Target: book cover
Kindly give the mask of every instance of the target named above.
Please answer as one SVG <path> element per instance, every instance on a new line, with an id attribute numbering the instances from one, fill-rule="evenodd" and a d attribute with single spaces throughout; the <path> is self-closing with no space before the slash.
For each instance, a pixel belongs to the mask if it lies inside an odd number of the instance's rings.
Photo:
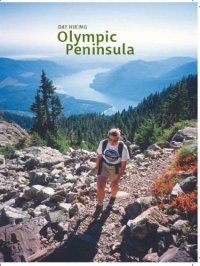
<path id="1" fill-rule="evenodd" d="M 1 262 L 197 262 L 198 258 L 197 233 L 197 96 L 198 34 L 198 1 L 113 1 L 105 2 L 84 1 L 74 2 L 6 1 L 0 0 L 0 7 L 0 261 Z M 119 128 L 126 141 L 131 157 L 121 181 L 115 204 L 112 210 L 105 209 L 100 219 L 93 220 L 92 215 L 95 209 L 97 180 L 95 169 L 95 153 L 101 140 L 106 138 L 108 129 Z M 110 185 L 106 189 L 105 205 L 109 199 Z"/>

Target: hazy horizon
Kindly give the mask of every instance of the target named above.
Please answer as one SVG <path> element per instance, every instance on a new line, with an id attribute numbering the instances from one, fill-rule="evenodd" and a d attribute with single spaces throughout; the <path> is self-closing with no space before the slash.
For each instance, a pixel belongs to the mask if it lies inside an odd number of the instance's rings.
<path id="1" fill-rule="evenodd" d="M 181 56 L 197 58 L 197 10 L 198 6 L 196 2 L 186 3 L 119 3 L 10 3 L 2 2 L 0 10 L 0 57 L 19 58 L 36 58 L 41 59 L 60 58 L 64 61 L 70 60 L 80 62 L 94 62 L 98 61 L 103 62 L 126 62 L 140 59 L 149 61 L 154 60 L 159 60 L 165 58 Z M 88 25 L 87 33 L 96 32 L 100 33 L 105 31 L 114 32 L 118 35 L 119 43 L 125 42 L 135 48 L 135 56 L 91 56 L 87 57 L 81 56 L 65 56 L 64 44 L 57 41 L 58 25 L 75 25 L 73 24 Z"/>

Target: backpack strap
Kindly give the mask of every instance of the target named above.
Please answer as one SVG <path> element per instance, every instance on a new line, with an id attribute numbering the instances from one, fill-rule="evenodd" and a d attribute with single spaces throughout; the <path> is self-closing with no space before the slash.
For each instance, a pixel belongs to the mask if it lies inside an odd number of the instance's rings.
<path id="1" fill-rule="evenodd" d="M 120 158 L 122 157 L 122 153 L 124 145 L 122 141 L 120 141 L 118 147 L 118 151 Z"/>
<path id="2" fill-rule="evenodd" d="M 104 152 L 108 143 L 108 139 L 104 139 L 106 140 L 103 140 L 102 147 L 102 156 Z M 100 175 L 102 167 L 103 162 L 103 158 L 102 157 L 99 163 L 98 173 L 96 174 Z"/>
<path id="3" fill-rule="evenodd" d="M 102 154 L 103 154 L 105 150 L 108 143 L 108 139 L 105 139 L 102 144 Z"/>

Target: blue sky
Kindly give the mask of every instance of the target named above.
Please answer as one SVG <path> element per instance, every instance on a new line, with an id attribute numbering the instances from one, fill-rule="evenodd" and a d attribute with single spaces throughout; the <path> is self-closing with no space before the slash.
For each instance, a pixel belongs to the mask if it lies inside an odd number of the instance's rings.
<path id="1" fill-rule="evenodd" d="M 99 3 L 8 3 L 2 2 L 0 5 L 0 56 L 15 57 L 23 58 L 34 57 L 65 56 L 64 44 L 58 42 L 56 37 L 58 32 L 57 26 L 60 24 L 88 24 L 88 33 L 102 33 L 106 31 L 117 33 L 119 42 L 125 42 L 135 48 L 135 58 L 140 58 L 144 59 L 153 58 L 165 58 L 171 56 L 188 56 L 197 57 L 197 3 Z"/>

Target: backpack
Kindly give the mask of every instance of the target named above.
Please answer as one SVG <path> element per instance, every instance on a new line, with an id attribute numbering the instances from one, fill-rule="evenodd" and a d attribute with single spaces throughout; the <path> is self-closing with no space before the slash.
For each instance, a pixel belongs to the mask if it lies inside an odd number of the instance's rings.
<path id="1" fill-rule="evenodd" d="M 124 144 L 124 142 L 120 140 L 118 146 L 118 151 L 120 158 L 122 157 L 122 153 Z M 98 173 L 96 174 L 100 175 L 102 167 L 103 162 L 107 163 L 108 164 L 103 158 L 103 156 L 99 164 Z M 108 139 L 105 139 L 102 144 L 102 154 L 103 154 L 105 150 L 108 143 Z M 115 165 L 115 173 L 118 174 L 119 170 L 120 166 L 121 168 L 121 163 L 119 163 Z"/>
<path id="2" fill-rule="evenodd" d="M 127 148 L 129 155 L 130 159 L 132 156 L 131 147 L 130 149 L 131 142 L 130 141 L 125 138 L 127 137 L 121 136 L 120 138 L 120 142 L 121 140 L 125 145 Z"/>

